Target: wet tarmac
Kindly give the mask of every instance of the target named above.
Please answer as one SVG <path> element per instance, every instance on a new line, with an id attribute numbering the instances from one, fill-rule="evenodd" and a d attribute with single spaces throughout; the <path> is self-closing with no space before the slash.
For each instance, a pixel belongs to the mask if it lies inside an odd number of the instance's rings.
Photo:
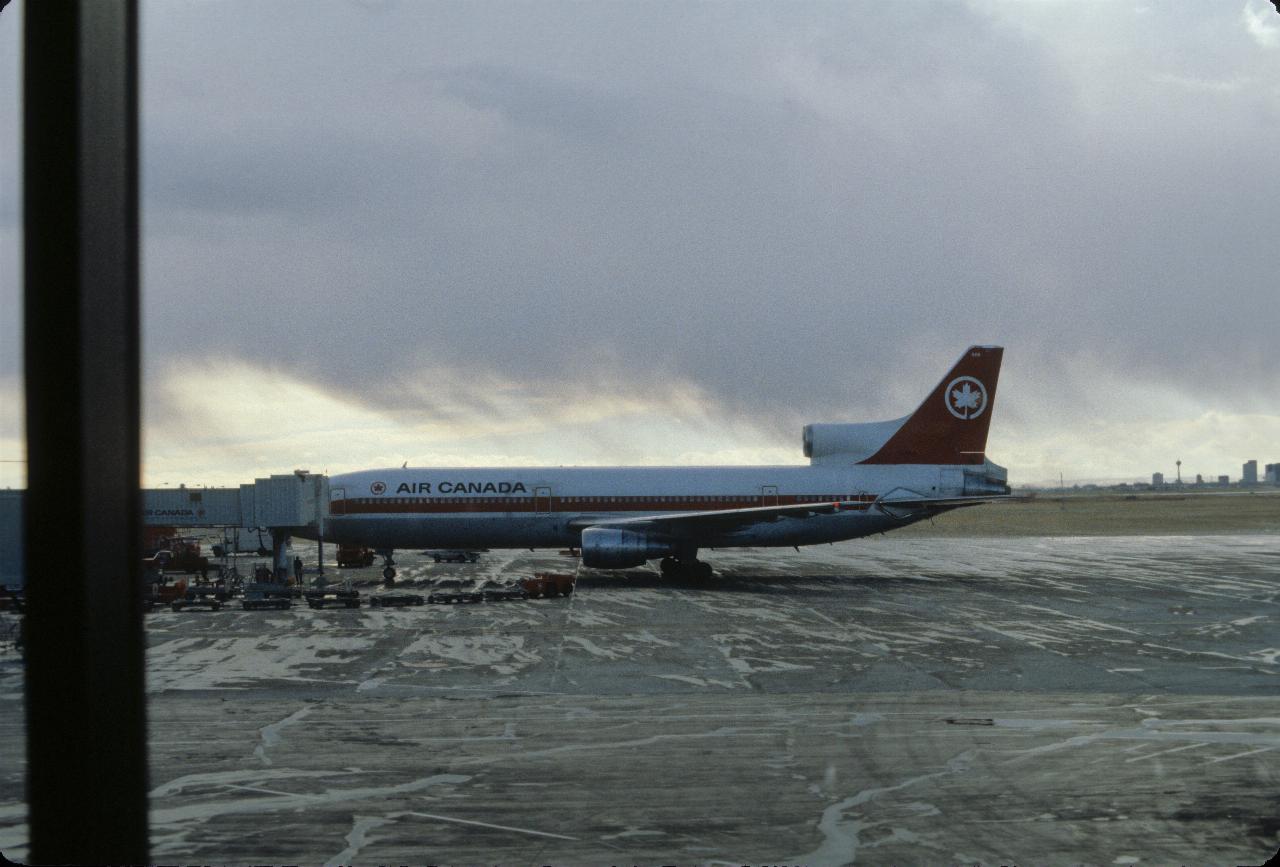
<path id="1" fill-rule="evenodd" d="M 153 857 L 158 861 L 216 863 L 842 864 L 847 863 L 1264 863 L 1280 840 L 1280 535 L 1210 537 L 879 539 L 796 551 L 709 552 L 718 575 L 709 581 L 669 581 L 650 571 L 580 572 L 577 593 L 567 599 L 387 609 L 154 613 L 148 616 Z M 0 657 L 0 851 L 25 856 L 20 665 L 11 653 Z M 442 577 L 509 578 L 544 569 L 573 571 L 576 561 L 549 553 L 494 552 L 475 565 L 435 564 L 419 554 L 398 554 L 403 585 L 425 592 Z M 376 567 L 355 572 L 376 594 Z"/>

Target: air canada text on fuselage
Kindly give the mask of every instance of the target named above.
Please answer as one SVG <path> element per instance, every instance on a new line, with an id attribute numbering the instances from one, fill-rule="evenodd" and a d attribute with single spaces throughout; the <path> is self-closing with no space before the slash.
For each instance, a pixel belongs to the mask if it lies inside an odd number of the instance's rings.
<path id="1" fill-rule="evenodd" d="M 442 481 L 437 483 L 427 482 L 401 482 L 395 489 L 394 494 L 413 494 L 428 495 L 433 493 L 444 494 L 516 494 L 528 492 L 526 486 L 521 482 L 482 482 Z"/>

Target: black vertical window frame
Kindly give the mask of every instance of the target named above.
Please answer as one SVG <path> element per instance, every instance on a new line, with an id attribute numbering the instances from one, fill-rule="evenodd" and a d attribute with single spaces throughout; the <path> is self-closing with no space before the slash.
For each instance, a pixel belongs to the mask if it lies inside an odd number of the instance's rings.
<path id="1" fill-rule="evenodd" d="M 24 146 L 25 356 L 28 481 L 26 536 L 28 584 L 26 703 L 31 860 L 38 863 L 146 863 L 148 859 L 144 663 L 139 572 L 140 521 L 137 0 L 45 0 L 24 4 Z"/>

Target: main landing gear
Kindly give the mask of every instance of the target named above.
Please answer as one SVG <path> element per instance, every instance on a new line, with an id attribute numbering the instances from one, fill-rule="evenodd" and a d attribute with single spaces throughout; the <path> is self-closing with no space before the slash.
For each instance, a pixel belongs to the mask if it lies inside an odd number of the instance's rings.
<path id="1" fill-rule="evenodd" d="M 384 586 L 389 587 L 394 586 L 397 573 L 391 550 L 381 552 L 384 558 L 384 567 L 382 571 L 382 575 L 384 580 Z"/>
<path id="2" fill-rule="evenodd" d="M 694 557 L 683 559 L 672 557 L 664 557 L 660 562 L 660 572 L 665 577 L 676 577 L 706 579 L 712 577 L 712 569 L 709 563 L 699 560 Z"/>

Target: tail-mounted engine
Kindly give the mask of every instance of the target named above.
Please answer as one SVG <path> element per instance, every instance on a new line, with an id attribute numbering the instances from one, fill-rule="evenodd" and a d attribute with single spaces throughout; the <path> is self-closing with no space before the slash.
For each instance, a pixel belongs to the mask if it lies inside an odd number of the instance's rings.
<path id="1" fill-rule="evenodd" d="M 906 421 L 906 417 L 886 422 L 840 424 L 808 424 L 803 429 L 803 453 L 814 465 L 825 464 L 849 465 L 866 458 L 878 451 Z"/>

